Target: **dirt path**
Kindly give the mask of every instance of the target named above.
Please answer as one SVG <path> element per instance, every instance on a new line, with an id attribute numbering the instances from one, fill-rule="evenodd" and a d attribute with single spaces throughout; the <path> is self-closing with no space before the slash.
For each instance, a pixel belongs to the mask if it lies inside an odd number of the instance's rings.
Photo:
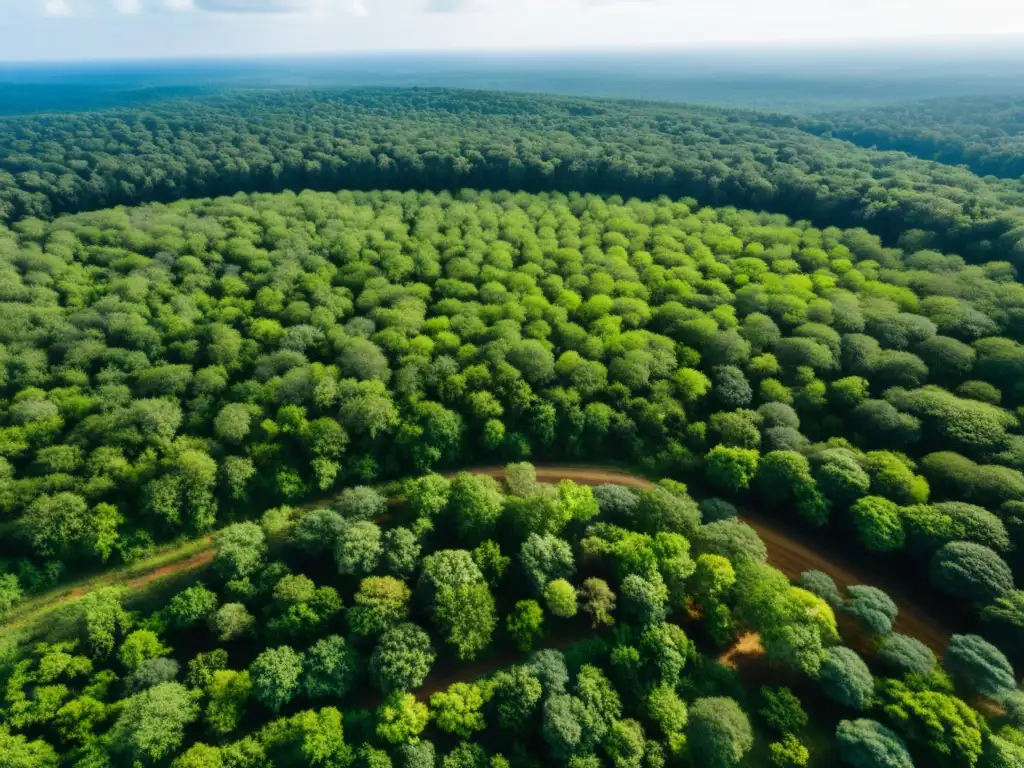
<path id="1" fill-rule="evenodd" d="M 846 558 L 825 541 L 816 540 L 763 517 L 745 512 L 740 518 L 755 529 L 766 545 L 770 563 L 792 578 L 807 570 L 819 570 L 831 576 L 840 587 L 858 584 L 871 584 L 885 590 L 900 608 L 894 627 L 899 632 L 917 638 L 938 653 L 943 652 L 948 644 L 950 633 L 937 618 L 929 615 L 901 586 L 888 583 L 869 568 L 858 568 L 846 562 Z M 182 559 L 164 563 L 150 571 L 120 578 L 105 574 L 81 583 L 70 589 L 66 587 L 31 601 L 38 610 L 53 602 L 70 603 L 99 586 L 120 585 L 130 589 L 138 589 L 158 579 L 188 573 L 206 566 L 214 556 L 212 545 Z M 653 483 L 646 479 L 623 471 L 591 465 L 573 464 L 543 464 L 537 466 L 537 480 L 546 483 L 555 483 L 562 479 L 570 479 L 578 483 L 593 486 L 605 483 L 614 483 L 637 489 L 653 488 Z M 467 469 L 472 472 L 490 476 L 500 480 L 504 478 L 504 466 L 481 466 Z M 10 622 L 0 623 L 0 631 L 7 629 Z M 303 508 L 316 508 L 315 503 Z"/>

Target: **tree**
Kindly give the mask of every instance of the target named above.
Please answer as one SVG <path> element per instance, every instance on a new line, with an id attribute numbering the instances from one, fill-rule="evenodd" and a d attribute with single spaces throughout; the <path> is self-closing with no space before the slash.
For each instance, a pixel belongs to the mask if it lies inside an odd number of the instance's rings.
<path id="1" fill-rule="evenodd" d="M 544 599 L 550 613 L 554 616 L 562 618 L 570 618 L 576 615 L 578 610 L 576 590 L 566 579 L 557 579 L 550 582 L 544 590 Z"/>
<path id="2" fill-rule="evenodd" d="M 712 395 L 724 410 L 732 410 L 745 407 L 750 404 L 753 394 L 750 384 L 741 370 L 734 366 L 726 365 L 713 368 L 711 378 L 713 383 Z"/>
<path id="3" fill-rule="evenodd" d="M 60 759 L 57 753 L 51 746 L 41 739 L 29 741 L 22 735 L 12 735 L 6 725 L 0 725 L 0 751 L 11 768 L 57 768 L 60 764 Z"/>
<path id="4" fill-rule="evenodd" d="M 367 577 L 362 580 L 354 599 L 355 605 L 346 612 L 349 625 L 356 634 L 365 635 L 379 634 L 394 624 L 405 620 L 408 616 L 408 601 L 411 596 L 411 592 L 405 583 L 391 577 Z"/>
<path id="5" fill-rule="evenodd" d="M 224 764 L 222 750 L 218 747 L 205 744 L 201 742 L 196 742 L 170 764 L 172 768 L 221 768 Z"/>
<path id="6" fill-rule="evenodd" d="M 199 716 L 195 696 L 181 684 L 168 682 L 143 691 L 125 700 L 118 717 L 106 738 L 115 752 L 121 753 L 134 760 L 160 761 L 178 749 L 183 741 L 185 728 Z"/>
<path id="7" fill-rule="evenodd" d="M 339 513 L 332 509 L 317 509 L 309 512 L 301 517 L 292 532 L 292 541 L 305 552 L 311 555 L 316 555 L 327 552 L 333 553 L 337 545 L 338 540 L 346 526 L 345 521 Z"/>
<path id="8" fill-rule="evenodd" d="M 489 698 L 489 691 L 477 684 L 460 682 L 451 685 L 447 690 L 433 694 L 430 699 L 431 712 L 430 716 L 440 729 L 464 739 L 470 739 L 476 732 L 485 729 L 485 724 L 483 709 Z"/>
<path id="9" fill-rule="evenodd" d="M 379 526 L 369 521 L 359 521 L 346 526 L 340 534 L 336 543 L 334 554 L 339 573 L 343 575 L 360 576 L 368 574 L 374 570 L 383 552 L 382 535 Z"/>
<path id="10" fill-rule="evenodd" d="M 710 523 L 722 520 L 734 519 L 738 517 L 738 511 L 733 504 L 723 499 L 717 498 L 710 498 L 702 500 L 700 504 L 701 518 L 704 523 Z"/>
<path id="11" fill-rule="evenodd" d="M 808 716 L 799 699 L 790 689 L 785 687 L 773 688 L 762 686 L 760 690 L 760 696 L 761 706 L 758 712 L 768 726 L 781 734 L 801 731 L 808 723 Z"/>
<path id="12" fill-rule="evenodd" d="M 641 493 L 633 512 L 639 530 L 652 534 L 662 531 L 677 533 L 691 537 L 698 529 L 700 522 L 700 510 L 696 503 L 687 496 L 676 495 L 661 487 L 657 487 Z"/>
<path id="13" fill-rule="evenodd" d="M 179 629 L 186 629 L 205 619 L 217 609 L 218 601 L 217 595 L 200 583 L 187 588 L 173 596 L 167 606 L 167 613 L 172 625 Z"/>
<path id="14" fill-rule="evenodd" d="M 534 465 L 528 462 L 509 463 L 505 470 L 505 480 L 509 493 L 516 496 L 527 497 L 534 495 L 539 489 Z"/>
<path id="15" fill-rule="evenodd" d="M 408 482 L 405 489 L 406 502 L 417 517 L 434 517 L 447 507 L 452 482 L 438 474 L 430 473 Z"/>
<path id="16" fill-rule="evenodd" d="M 385 632 L 379 640 L 370 660 L 370 673 L 375 686 L 382 691 L 409 690 L 419 687 L 427 677 L 436 657 L 429 636 L 418 626 L 407 622 L 396 626 Z"/>
<path id="17" fill-rule="evenodd" d="M 674 688 L 669 685 L 662 684 L 653 688 L 647 696 L 647 713 L 650 719 L 656 724 L 668 743 L 672 752 L 676 753 L 680 752 L 685 744 L 685 730 L 688 720 L 688 709 L 684 701 L 680 699 Z"/>
<path id="18" fill-rule="evenodd" d="M 889 596 L 881 590 L 874 587 L 862 585 L 855 585 L 846 589 L 851 598 L 844 607 L 845 611 L 852 616 L 870 633 L 876 635 L 884 635 L 890 633 L 892 629 L 892 624 L 898 613 L 898 608 Z"/>
<path id="19" fill-rule="evenodd" d="M 242 603 L 226 603 L 210 617 L 210 628 L 220 642 L 226 642 L 236 637 L 249 633 L 255 626 L 255 619 Z"/>
<path id="20" fill-rule="evenodd" d="M 385 531 L 383 538 L 383 565 L 388 572 L 395 576 L 402 578 L 410 576 L 418 564 L 421 553 L 421 546 L 414 532 L 404 527 L 398 527 Z"/>
<path id="21" fill-rule="evenodd" d="M 768 559 L 765 545 L 752 527 L 738 520 L 723 520 L 702 526 L 694 538 L 694 546 L 696 551 L 702 554 L 716 554 L 727 558 L 730 562 L 737 564 L 743 561 L 764 562 Z"/>
<path id="22" fill-rule="evenodd" d="M 375 489 L 365 486 L 357 486 L 343 490 L 336 500 L 332 503 L 332 508 L 345 520 L 354 522 L 375 520 L 385 514 L 388 503 L 387 498 Z"/>
<path id="23" fill-rule="evenodd" d="M 555 758 L 562 761 L 566 761 L 580 750 L 581 744 L 587 736 L 584 731 L 586 720 L 586 708 L 582 701 L 576 697 L 562 693 L 547 696 L 543 706 L 543 715 L 542 734 Z"/>
<path id="24" fill-rule="evenodd" d="M 1009 567 L 996 553 L 984 546 L 970 542 L 953 541 L 945 545 L 935 553 L 931 561 L 931 578 L 938 587 L 953 595 L 981 603 L 988 602 L 1013 590 L 1013 576 Z"/>
<path id="25" fill-rule="evenodd" d="M 719 602 L 735 584 L 736 576 L 732 565 L 727 558 L 713 554 L 702 554 L 697 558 L 695 570 L 689 582 L 694 598 L 705 606 L 710 606 Z"/>
<path id="26" fill-rule="evenodd" d="M 955 678 L 962 680 L 975 690 L 988 698 L 999 700 L 1006 694 L 1015 690 L 1017 686 L 1013 667 L 1002 652 L 993 645 L 977 635 L 964 635 L 954 634 L 951 639 L 949 647 L 943 659 L 944 668 Z"/>
<path id="27" fill-rule="evenodd" d="M 889 634 L 882 641 L 879 647 L 877 658 L 885 666 L 901 675 L 907 675 L 911 674 L 926 677 L 931 673 L 936 664 L 936 658 L 934 653 L 920 641 L 914 638 L 899 634 Z"/>
<path id="28" fill-rule="evenodd" d="M 590 615 L 592 627 L 596 629 L 599 626 L 610 626 L 615 623 L 612 614 L 616 606 L 616 595 L 604 580 L 592 577 L 585 580 L 581 586 L 578 595 L 580 606 L 584 612 Z"/>
<path id="29" fill-rule="evenodd" d="M 979 714 L 958 698 L 942 693 L 928 690 L 916 691 L 897 681 L 885 680 L 879 687 L 879 694 L 884 712 L 895 729 L 933 765 L 942 766 L 975 765 L 982 753 L 983 741 L 982 731 L 984 724 Z"/>
<path id="30" fill-rule="evenodd" d="M 503 507 L 503 498 L 500 487 L 494 479 L 488 476 L 462 472 L 457 475 L 450 488 L 447 510 L 462 540 L 475 543 L 483 540 L 491 533 L 501 514 Z"/>
<path id="31" fill-rule="evenodd" d="M 356 652 L 349 647 L 343 637 L 336 635 L 329 635 L 317 641 L 304 653 L 302 678 L 301 683 L 305 695 L 315 698 L 320 697 L 342 698 L 351 690 L 360 674 L 361 661 Z"/>
<path id="32" fill-rule="evenodd" d="M 667 607 L 668 592 L 659 574 L 655 571 L 650 578 L 645 578 L 635 573 L 627 575 L 623 580 L 619 592 L 622 602 L 622 607 L 641 624 L 657 623 L 665 619 Z"/>
<path id="33" fill-rule="evenodd" d="M 397 750 L 399 768 L 434 768 L 436 764 L 435 747 L 430 741 L 419 740 L 414 742 L 400 745 Z"/>
<path id="34" fill-rule="evenodd" d="M 238 403 L 231 403 L 222 407 L 214 421 L 214 431 L 219 440 L 234 443 L 242 443 L 250 433 L 252 414 L 249 406 Z"/>
<path id="35" fill-rule="evenodd" d="M 613 721 L 603 743 L 611 765 L 617 768 L 639 768 L 643 764 L 645 745 L 645 733 L 639 722 L 630 719 Z"/>
<path id="36" fill-rule="evenodd" d="M 471 553 L 464 550 L 439 550 L 423 558 L 422 569 L 417 587 L 417 591 L 427 603 L 433 602 L 438 591 L 444 586 L 454 587 L 467 584 L 480 583 L 484 581 L 483 575 L 473 559 Z"/>
<path id="37" fill-rule="evenodd" d="M 524 570 L 533 583 L 536 590 L 540 593 L 548 583 L 556 579 L 567 579 L 572 576 L 575 568 L 572 552 L 568 543 L 550 534 L 542 536 L 531 534 L 523 545 L 520 554 L 520 560 Z"/>
<path id="38" fill-rule="evenodd" d="M 413 694 L 396 691 L 388 695 L 378 707 L 376 734 L 388 744 L 404 744 L 417 741 L 420 734 L 428 724 L 430 716 L 427 706 L 417 701 Z"/>
<path id="39" fill-rule="evenodd" d="M 705 457 L 705 472 L 709 481 L 717 487 L 733 492 L 737 492 L 747 489 L 757 472 L 759 453 L 754 449 L 734 448 L 719 445 L 712 448 Z"/>
<path id="40" fill-rule="evenodd" d="M 894 502 L 879 496 L 865 496 L 853 504 L 850 511 L 861 542 L 869 549 L 878 552 L 897 551 L 905 547 L 906 537 L 899 508 Z"/>
<path id="41" fill-rule="evenodd" d="M 688 744 L 691 752 L 707 768 L 725 768 L 740 764 L 753 745 L 753 733 L 748 718 L 735 700 L 728 698 L 712 698 L 697 698 L 690 707 L 689 720 L 686 731 Z"/>
<path id="42" fill-rule="evenodd" d="M 518 732 L 524 727 L 539 705 L 543 694 L 543 687 L 540 680 L 525 666 L 518 665 L 497 673 L 493 679 L 491 705 L 496 712 L 498 725 L 504 732 Z"/>
<path id="43" fill-rule="evenodd" d="M 632 490 L 622 485 L 610 484 L 604 484 L 594 487 L 593 492 L 601 514 L 610 521 L 623 522 L 634 519 L 634 511 L 639 499 L 638 495 Z"/>
<path id="44" fill-rule="evenodd" d="M 810 757 L 810 752 L 794 734 L 788 733 L 783 735 L 780 741 L 772 742 L 769 746 L 769 751 L 773 764 L 782 768 L 802 768 L 808 764 Z"/>
<path id="45" fill-rule="evenodd" d="M 229 733 L 237 727 L 243 716 L 245 707 L 253 688 L 249 672 L 245 671 L 239 672 L 232 670 L 219 670 L 214 673 L 206 692 L 209 698 L 205 713 L 205 721 L 213 732 L 221 735 Z"/>
<path id="46" fill-rule="evenodd" d="M 512 561 L 510 557 L 503 555 L 500 546 L 494 541 L 489 539 L 476 547 L 471 554 L 473 560 L 489 585 L 494 589 L 498 588 L 508 568 Z"/>
<path id="47" fill-rule="evenodd" d="M 276 713 L 298 693 L 300 679 L 303 669 L 303 656 L 288 645 L 262 651 L 250 666 L 249 671 L 253 686 L 253 692 L 257 700 Z"/>
<path id="48" fill-rule="evenodd" d="M 832 577 L 820 571 L 812 570 L 800 573 L 797 585 L 821 598 L 834 609 L 842 607 L 844 602 Z"/>
<path id="49" fill-rule="evenodd" d="M 532 649 L 534 642 L 543 635 L 543 611 L 540 605 L 534 600 L 519 600 L 505 621 L 509 633 L 516 642 L 518 648 L 524 652 Z"/>
<path id="50" fill-rule="evenodd" d="M 494 598 L 484 582 L 443 587 L 437 593 L 434 611 L 434 622 L 443 633 L 446 641 L 454 647 L 460 659 L 471 660 L 489 644 L 497 622 Z"/>
<path id="51" fill-rule="evenodd" d="M 217 533 L 214 539 L 215 554 L 213 562 L 214 567 L 225 581 L 240 579 L 252 576 L 262 567 L 266 552 L 265 534 L 260 526 L 254 523 L 237 523 L 226 527 Z"/>
<path id="52" fill-rule="evenodd" d="M 870 671 L 861 658 L 851 649 L 841 646 L 827 648 L 819 673 L 823 689 L 828 696 L 843 705 L 864 711 L 870 707 L 874 689 L 874 681 Z"/>
<path id="53" fill-rule="evenodd" d="M 125 634 L 131 625 L 131 618 L 121 605 L 121 590 L 114 587 L 105 587 L 89 593 L 81 601 L 81 620 L 83 633 L 94 658 L 105 658 L 113 651 L 119 635 Z"/>
<path id="54" fill-rule="evenodd" d="M 836 733 L 839 756 L 842 762 L 854 768 L 913 768 L 915 764 L 903 741 L 892 731 L 876 721 L 867 719 L 844 720 L 839 723 Z"/>
<path id="55" fill-rule="evenodd" d="M 134 670 L 145 661 L 169 654 L 171 649 L 163 645 L 157 634 L 149 630 L 137 630 L 126 636 L 121 645 L 118 655 L 120 662 L 130 670 Z"/>
<path id="56" fill-rule="evenodd" d="M 840 505 L 851 505 L 859 498 L 868 494 L 871 480 L 852 452 L 842 449 L 830 449 L 815 455 L 813 474 L 825 496 Z"/>

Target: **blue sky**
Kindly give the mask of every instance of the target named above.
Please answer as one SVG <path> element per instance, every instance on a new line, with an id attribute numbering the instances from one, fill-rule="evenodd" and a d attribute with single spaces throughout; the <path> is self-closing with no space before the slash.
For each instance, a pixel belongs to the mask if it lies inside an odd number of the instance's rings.
<path id="1" fill-rule="evenodd" d="M 384 51 L 565 49 L 605 47 L 675 47 L 758 43 L 781 44 L 944 39 L 954 36 L 1024 36 L 1024 6 L 1009 0 L 725 0 L 0 0 L 0 60 L 26 61 Z"/>

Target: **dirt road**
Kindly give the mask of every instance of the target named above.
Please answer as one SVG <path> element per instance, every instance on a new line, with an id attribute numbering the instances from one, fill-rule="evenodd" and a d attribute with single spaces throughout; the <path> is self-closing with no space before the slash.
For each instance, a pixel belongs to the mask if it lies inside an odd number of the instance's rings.
<path id="1" fill-rule="evenodd" d="M 822 540 L 816 540 L 746 510 L 741 519 L 755 529 L 766 545 L 770 563 L 792 578 L 807 570 L 819 570 L 831 576 L 840 587 L 858 584 L 869 584 L 885 590 L 897 604 L 899 611 L 895 624 L 896 631 L 917 638 L 937 652 L 942 653 L 948 644 L 950 633 L 938 619 L 928 614 L 901 585 L 892 584 L 868 567 L 858 567 L 846 562 L 846 557 Z M 193 571 L 208 564 L 214 555 L 211 546 L 183 559 L 163 564 L 148 573 L 133 572 L 129 578 L 117 579 L 105 574 L 77 585 L 70 592 L 66 587 L 51 594 L 31 601 L 38 608 L 53 600 L 64 604 L 74 601 L 98 586 L 119 584 L 133 590 L 152 581 Z M 578 483 L 593 486 L 605 483 L 613 483 L 643 490 L 654 486 L 649 480 L 626 472 L 592 465 L 546 464 L 537 466 L 537 480 L 546 483 L 555 483 L 562 479 L 570 479 Z M 470 467 L 471 472 L 504 479 L 504 466 Z M 7 628 L 6 623 L 0 623 L 0 632 Z"/>

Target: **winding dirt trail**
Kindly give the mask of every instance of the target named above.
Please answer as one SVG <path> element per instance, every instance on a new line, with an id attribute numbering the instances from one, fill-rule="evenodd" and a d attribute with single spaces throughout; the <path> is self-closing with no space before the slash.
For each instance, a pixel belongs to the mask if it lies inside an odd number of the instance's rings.
<path id="1" fill-rule="evenodd" d="M 804 571 L 814 569 L 829 574 L 840 588 L 857 584 L 871 584 L 885 590 L 897 604 L 899 613 L 894 624 L 896 631 L 916 638 L 938 653 L 942 653 L 948 645 L 950 632 L 937 617 L 931 615 L 913 600 L 904 585 L 892 584 L 870 569 L 849 563 L 847 557 L 823 540 L 814 540 L 798 531 L 744 510 L 741 519 L 754 528 L 766 545 L 769 562 L 792 579 Z M 192 572 L 206 566 L 214 557 L 213 544 L 186 557 L 169 563 L 165 562 L 148 572 L 133 572 L 129 577 L 119 578 L 104 574 L 32 600 L 33 613 L 44 611 L 52 604 L 59 603 L 63 605 L 76 601 L 99 586 L 117 585 L 136 590 L 156 580 Z M 604 467 L 579 464 L 541 464 L 536 466 L 538 482 L 555 483 L 565 478 L 590 486 L 612 483 L 643 490 L 654 486 L 651 481 L 633 474 Z M 491 476 L 501 481 L 504 477 L 504 466 L 467 467 L 470 472 Z M 9 621 L 0 623 L 0 632 L 7 631 L 15 621 L 19 611 Z M 17 623 L 24 624 L 24 613 Z M 315 508 L 315 503 L 303 508 Z"/>

